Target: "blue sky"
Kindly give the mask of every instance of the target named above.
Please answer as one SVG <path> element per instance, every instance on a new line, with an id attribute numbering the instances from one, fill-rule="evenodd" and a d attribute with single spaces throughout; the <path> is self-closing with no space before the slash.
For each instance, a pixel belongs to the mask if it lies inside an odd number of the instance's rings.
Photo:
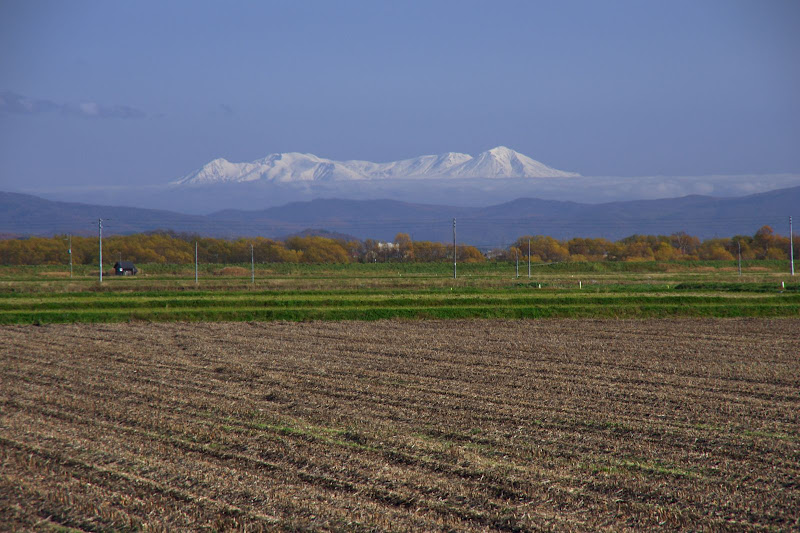
<path id="1" fill-rule="evenodd" d="M 800 2 L 792 0 L 610 1 L 230 2 L 0 1 L 0 190 L 129 183 L 158 184 L 177 178 L 216 157 L 243 162 L 281 151 L 311 152 L 327 158 L 385 161 L 447 151 L 475 153 L 504 144 L 554 167 L 590 175 L 615 176 L 800 173 Z"/>

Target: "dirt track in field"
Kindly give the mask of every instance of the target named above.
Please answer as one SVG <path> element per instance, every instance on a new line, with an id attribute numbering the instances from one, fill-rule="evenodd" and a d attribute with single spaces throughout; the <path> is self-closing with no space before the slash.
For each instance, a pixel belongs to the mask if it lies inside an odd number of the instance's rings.
<path id="1" fill-rule="evenodd" d="M 633 529 L 800 529 L 800 320 L 706 320 L 416 321 L 272 323 L 203 323 L 7 326 L 0 330 L 0 521 L 14 528 L 49 530 L 55 523 L 86 530 L 235 528 L 240 529 L 442 530 Z"/>

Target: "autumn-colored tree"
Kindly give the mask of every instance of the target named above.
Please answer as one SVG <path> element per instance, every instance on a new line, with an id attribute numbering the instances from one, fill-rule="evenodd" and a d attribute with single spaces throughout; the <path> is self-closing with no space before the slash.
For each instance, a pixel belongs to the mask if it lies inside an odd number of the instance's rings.
<path id="1" fill-rule="evenodd" d="M 638 241 L 636 242 L 631 242 L 624 246 L 621 256 L 622 260 L 627 261 L 651 261 L 655 260 L 655 256 L 651 246 L 646 242 Z"/>
<path id="2" fill-rule="evenodd" d="M 523 261 L 527 261 L 527 254 L 523 255 L 522 251 L 516 246 L 512 245 L 507 249 L 505 254 L 497 259 L 507 261 L 516 261 L 518 260 Z M 537 261 L 541 261 L 541 257 L 532 253 L 532 261 L 535 256 Z M 526 250 L 527 253 L 527 247 Z"/>
<path id="3" fill-rule="evenodd" d="M 691 236 L 682 231 L 673 234 L 669 237 L 671 246 L 679 251 L 683 256 L 695 254 L 697 249 L 700 245 L 700 241 L 697 237 Z"/>
<path id="4" fill-rule="evenodd" d="M 753 238 L 753 247 L 756 254 L 756 258 L 761 259 L 767 258 L 770 247 L 773 245 L 775 238 L 774 230 L 770 226 L 766 225 L 760 228 L 755 234 Z"/>
<path id="5" fill-rule="evenodd" d="M 343 246 L 345 249 L 351 262 L 357 261 L 361 261 L 362 255 L 363 245 L 360 241 L 354 240 L 343 243 Z"/>
<path id="6" fill-rule="evenodd" d="M 230 240 L 204 237 L 167 231 L 157 231 L 124 236 L 111 235 L 104 238 L 104 262 L 107 267 L 119 258 L 139 263 L 191 263 L 194 259 L 194 247 L 197 242 L 199 261 L 203 263 L 249 263 L 251 244 L 256 262 L 346 263 L 352 261 L 416 261 L 420 262 L 451 261 L 453 250 L 449 243 L 422 241 L 412 242 L 407 233 L 398 233 L 392 244 L 372 240 L 348 242 L 321 237 L 292 237 L 283 242 L 259 237 Z M 768 226 L 762 226 L 753 237 L 738 235 L 730 239 L 709 239 L 701 243 L 698 238 L 681 232 L 668 236 L 632 235 L 616 242 L 601 239 L 573 238 L 566 242 L 545 236 L 522 236 L 508 249 L 491 251 L 491 256 L 497 260 L 527 261 L 529 239 L 532 262 L 583 261 L 660 261 L 701 259 L 730 261 L 738 256 L 740 245 L 743 259 L 788 259 L 790 247 L 789 238 L 777 234 Z M 59 235 L 51 238 L 36 237 L 0 240 L 0 264 L 12 265 L 31 264 L 67 265 L 69 261 L 66 236 Z M 98 242 L 96 237 L 72 236 L 73 264 L 96 264 L 98 257 Z M 458 245 L 459 262 L 484 261 L 485 257 L 480 251 L 470 245 Z"/>
<path id="7" fill-rule="evenodd" d="M 396 246 L 396 255 L 398 260 L 407 262 L 414 261 L 415 257 L 413 243 L 410 237 L 407 233 L 399 233 L 395 236 L 394 243 Z"/>
<path id="8" fill-rule="evenodd" d="M 775 235 L 773 242 L 771 246 L 771 250 L 779 250 L 781 254 L 773 253 L 770 250 L 771 255 L 770 259 L 789 259 L 790 247 L 790 241 L 788 236 Z"/>
<path id="9" fill-rule="evenodd" d="M 778 247 L 772 247 L 768 249 L 768 250 L 764 258 L 772 260 L 783 260 L 788 259 L 788 253 L 782 249 Z"/>
<path id="10" fill-rule="evenodd" d="M 548 236 L 525 236 L 516 240 L 513 246 L 517 248 L 520 252 L 520 260 L 527 260 L 528 242 L 530 240 L 531 261 L 533 261 L 535 257 L 544 262 L 556 262 L 565 261 L 569 258 L 570 253 L 566 245 L 560 241 Z"/>
<path id="11" fill-rule="evenodd" d="M 377 262 L 380 250 L 379 246 L 380 242 L 376 240 L 372 239 L 367 239 L 363 242 L 361 260 L 368 263 Z"/>
<path id="12" fill-rule="evenodd" d="M 284 262 L 295 263 L 299 262 L 299 255 L 297 251 L 287 249 L 282 243 L 269 239 L 259 237 L 254 240 L 254 254 L 256 262 L 267 263 L 280 263 Z"/>
<path id="13" fill-rule="evenodd" d="M 615 244 L 605 239 L 599 238 L 594 239 L 590 238 L 573 238 L 567 242 L 567 248 L 572 259 L 576 260 L 576 256 L 580 256 L 580 260 L 597 261 L 601 261 L 607 258 L 610 252 L 615 249 Z"/>
<path id="14" fill-rule="evenodd" d="M 727 239 L 711 239 L 703 242 L 697 251 L 699 258 L 705 260 L 733 260 L 734 256 L 729 252 L 725 245 L 730 241 Z"/>
<path id="15" fill-rule="evenodd" d="M 669 261 L 675 259 L 679 252 L 668 242 L 661 242 L 656 249 L 653 254 L 656 261 Z"/>
<path id="16" fill-rule="evenodd" d="M 484 262 L 486 259 L 484 255 L 475 247 L 468 245 L 457 245 L 457 261 L 464 263 L 473 263 Z"/>
<path id="17" fill-rule="evenodd" d="M 435 262 L 447 260 L 452 257 L 452 247 L 444 245 L 443 243 L 427 241 L 416 241 L 413 243 L 414 249 L 414 254 L 417 261 L 422 262 Z"/>
<path id="18" fill-rule="evenodd" d="M 741 252 L 741 256 L 743 260 L 750 260 L 755 258 L 755 252 L 752 247 L 754 237 L 742 235 L 736 235 L 730 239 L 730 241 L 724 245 L 734 258 L 738 258 L 740 250 Z"/>
<path id="19" fill-rule="evenodd" d="M 347 252 L 340 242 L 335 240 L 317 236 L 303 237 L 296 236 L 286 240 L 286 248 L 297 251 L 301 253 L 300 261 L 306 263 L 349 263 L 349 257 Z"/>

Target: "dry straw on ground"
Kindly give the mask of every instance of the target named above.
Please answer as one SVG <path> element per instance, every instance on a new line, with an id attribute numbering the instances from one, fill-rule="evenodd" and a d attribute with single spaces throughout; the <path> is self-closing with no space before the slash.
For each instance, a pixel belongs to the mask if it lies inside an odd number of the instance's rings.
<path id="1" fill-rule="evenodd" d="M 441 530 L 754 529 L 790 530 L 800 527 L 800 344 L 800 320 L 507 321 L 429 321 L 69 325 L 0 327 L 0 521 L 14 528 L 47 530 L 56 523 L 80 529 L 246 529 Z"/>
<path id="2" fill-rule="evenodd" d="M 228 266 L 214 272 L 215 275 L 222 276 L 243 276 L 250 275 L 251 271 L 243 267 L 232 266 Z"/>

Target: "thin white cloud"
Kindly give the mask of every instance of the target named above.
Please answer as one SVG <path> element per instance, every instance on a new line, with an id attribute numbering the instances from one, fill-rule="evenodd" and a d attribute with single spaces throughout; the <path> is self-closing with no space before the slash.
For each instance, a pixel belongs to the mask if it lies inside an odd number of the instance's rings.
<path id="1" fill-rule="evenodd" d="M 67 115 L 91 118 L 134 119 L 147 117 L 147 113 L 139 109 L 125 105 L 106 105 L 95 102 L 67 103 L 59 103 L 51 100 L 30 98 L 10 91 L 0 93 L 0 113 L 24 115 L 35 115 L 47 113 L 61 113 Z"/>

